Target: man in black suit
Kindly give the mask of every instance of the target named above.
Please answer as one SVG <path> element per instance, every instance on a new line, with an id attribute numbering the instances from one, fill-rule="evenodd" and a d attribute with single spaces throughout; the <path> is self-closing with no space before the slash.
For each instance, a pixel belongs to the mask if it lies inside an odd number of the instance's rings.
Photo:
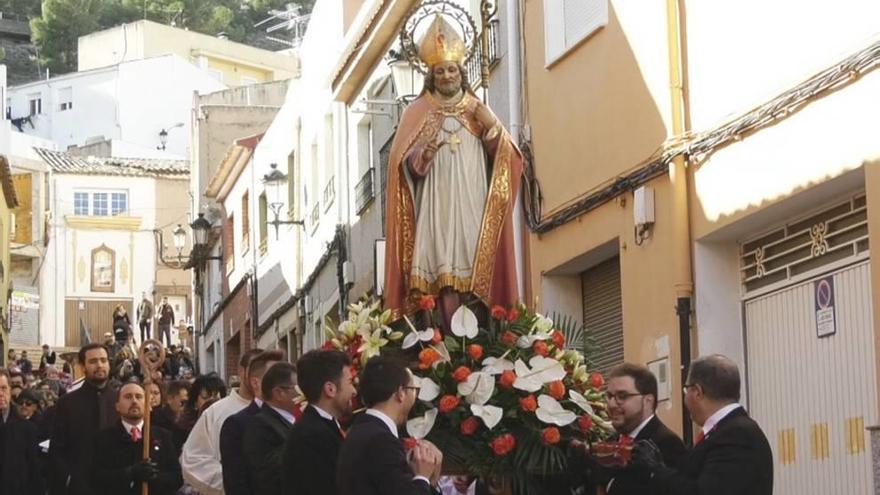
<path id="1" fill-rule="evenodd" d="M 418 396 L 418 387 L 414 376 L 404 365 L 386 356 L 372 357 L 367 363 L 361 376 L 359 393 L 362 400 L 370 409 L 356 418 L 342 446 L 337 464 L 336 477 L 337 495 L 429 495 L 438 478 L 443 455 L 435 446 L 426 440 L 420 440 L 413 450 L 409 462 L 398 434 L 398 426 L 404 424 Z"/>
<path id="2" fill-rule="evenodd" d="M 248 407 L 234 414 L 225 420 L 222 426 L 220 434 L 220 450 L 224 489 L 225 495 L 248 495 L 252 493 L 252 488 L 247 472 L 243 451 L 243 436 L 248 423 L 255 417 L 264 403 L 261 388 L 261 382 L 267 369 L 276 363 L 284 359 L 284 352 L 277 350 L 268 350 L 260 353 L 251 358 L 242 380 L 247 382 L 253 392 L 254 398 Z"/>
<path id="3" fill-rule="evenodd" d="M 247 474 L 253 495 L 277 495 L 281 493 L 281 467 L 285 441 L 295 421 L 293 413 L 296 408 L 294 400 L 297 396 L 296 387 L 296 370 L 292 364 L 285 362 L 279 362 L 268 368 L 261 382 L 261 390 L 265 401 L 260 410 L 245 427 L 243 441 L 243 450 Z"/>
<path id="4" fill-rule="evenodd" d="M 84 346 L 79 350 L 78 359 L 85 369 L 85 378 L 80 388 L 61 397 L 57 403 L 49 450 L 49 459 L 51 471 L 49 495 L 93 495 L 95 491 L 92 486 L 91 478 L 95 436 L 100 429 L 116 424 L 119 419 L 115 409 L 115 391 L 109 384 L 109 355 L 107 347 L 99 343 L 92 343 Z"/>
<path id="5" fill-rule="evenodd" d="M 350 358 L 345 353 L 335 350 L 313 350 L 302 356 L 296 363 L 299 385 L 309 403 L 301 418 L 294 426 L 286 443 L 283 461 L 283 494 L 288 495 L 323 495 L 336 493 L 335 481 L 337 460 L 344 436 L 337 419 L 351 413 L 351 401 L 355 393 Z"/>
<path id="6" fill-rule="evenodd" d="M 43 479 L 38 460 L 38 432 L 35 424 L 20 417 L 11 404 L 11 390 L 8 373 L 0 368 L 0 493 L 31 495 L 41 495 L 45 493 Z"/>
<path id="7" fill-rule="evenodd" d="M 150 460 L 143 460 L 145 393 L 143 388 L 138 382 L 125 383 L 119 390 L 115 408 L 122 419 L 114 425 L 101 430 L 95 440 L 95 455 L 93 473 L 94 486 L 97 493 L 105 495 L 136 495 L 141 493 L 142 484 L 147 481 L 150 495 L 172 495 L 183 483 L 180 466 L 170 432 L 160 427 L 151 426 L 150 451 Z"/>
<path id="8" fill-rule="evenodd" d="M 635 467 L 641 469 L 657 493 L 667 495 L 771 495 L 773 483 L 773 460 L 770 445 L 757 423 L 748 416 L 744 408 L 738 403 L 740 396 L 740 376 L 736 363 L 724 356 L 712 355 L 697 359 L 691 364 L 688 380 L 684 387 L 684 401 L 695 423 L 701 427 L 693 447 L 676 470 L 663 465 L 658 450 L 649 444 L 636 446 L 633 463 Z"/>

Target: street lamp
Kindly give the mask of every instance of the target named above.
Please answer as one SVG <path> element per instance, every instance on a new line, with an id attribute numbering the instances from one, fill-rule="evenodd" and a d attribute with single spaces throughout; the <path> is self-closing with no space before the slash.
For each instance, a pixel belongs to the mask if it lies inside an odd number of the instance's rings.
<path id="1" fill-rule="evenodd" d="M 204 218 L 204 213 L 199 213 L 197 219 L 190 225 L 193 235 L 193 246 L 194 250 L 201 250 L 207 247 L 208 234 L 211 228 L 210 222 Z"/>
<path id="2" fill-rule="evenodd" d="M 423 86 L 424 80 L 424 75 L 411 64 L 410 62 L 403 58 L 393 59 L 388 64 L 391 70 L 391 74 L 398 101 L 405 106 L 415 99 Z"/>
<path id="3" fill-rule="evenodd" d="M 207 247 L 208 234 L 212 227 L 209 221 L 205 219 L 203 213 L 199 213 L 197 218 L 190 226 L 192 233 L 192 248 L 189 254 L 184 254 L 183 250 L 186 244 L 187 232 L 180 223 L 171 231 L 173 244 L 177 252 L 177 256 L 166 257 L 163 231 L 158 229 L 154 231 L 157 242 L 158 255 L 161 263 L 169 268 L 178 269 L 186 269 L 200 265 L 208 260 L 221 260 L 219 256 L 215 257 L 207 256 L 208 246 Z"/>
<path id="4" fill-rule="evenodd" d="M 168 137 L 168 133 L 164 128 L 159 132 L 159 136 L 160 144 L 157 148 L 158 149 L 164 151 L 166 150 L 166 146 Z"/>
<path id="5" fill-rule="evenodd" d="M 173 243 L 178 252 L 178 256 L 182 251 L 183 247 L 185 246 L 186 240 L 186 233 L 181 224 L 177 224 L 176 228 L 172 231 L 173 237 Z"/>
<path id="6" fill-rule="evenodd" d="M 267 224 L 275 226 L 276 236 L 276 241 L 279 237 L 279 225 L 295 225 L 304 226 L 304 220 L 280 220 L 281 211 L 284 205 L 281 195 L 288 181 L 287 175 L 278 170 L 276 162 L 269 165 L 271 169 L 269 173 L 264 175 L 262 181 L 267 189 L 267 196 L 271 201 L 268 206 L 275 218 L 271 221 L 267 220 Z"/>

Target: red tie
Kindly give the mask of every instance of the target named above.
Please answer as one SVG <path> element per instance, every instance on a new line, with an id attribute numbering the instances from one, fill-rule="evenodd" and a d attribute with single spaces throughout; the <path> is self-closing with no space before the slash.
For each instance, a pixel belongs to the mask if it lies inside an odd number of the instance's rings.
<path id="1" fill-rule="evenodd" d="M 694 446 L 698 445 L 700 442 L 704 440 L 705 436 L 705 434 L 703 430 L 701 429 L 699 433 L 694 442 Z"/>
<path id="2" fill-rule="evenodd" d="M 135 426 L 136 427 L 132 427 L 131 431 L 131 435 L 132 441 L 136 443 L 141 440 L 141 432 L 139 428 Z"/>

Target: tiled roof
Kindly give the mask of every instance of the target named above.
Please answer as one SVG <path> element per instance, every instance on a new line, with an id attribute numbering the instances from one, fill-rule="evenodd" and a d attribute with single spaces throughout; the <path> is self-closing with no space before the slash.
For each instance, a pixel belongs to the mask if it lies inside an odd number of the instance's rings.
<path id="1" fill-rule="evenodd" d="M 86 175 L 110 175 L 144 177 L 168 176 L 181 177 L 188 176 L 190 172 L 189 162 L 185 160 L 151 159 L 109 157 L 77 156 L 60 151 L 54 151 L 41 148 L 34 149 L 55 173 Z"/>

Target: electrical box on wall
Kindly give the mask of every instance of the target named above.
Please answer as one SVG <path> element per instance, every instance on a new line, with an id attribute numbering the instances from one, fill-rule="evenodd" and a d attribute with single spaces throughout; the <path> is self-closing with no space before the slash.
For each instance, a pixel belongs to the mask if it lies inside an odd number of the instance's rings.
<path id="1" fill-rule="evenodd" d="M 634 203 L 633 205 L 634 219 L 635 226 L 653 225 L 655 221 L 654 202 L 654 191 L 651 187 L 643 186 L 634 191 Z"/>

